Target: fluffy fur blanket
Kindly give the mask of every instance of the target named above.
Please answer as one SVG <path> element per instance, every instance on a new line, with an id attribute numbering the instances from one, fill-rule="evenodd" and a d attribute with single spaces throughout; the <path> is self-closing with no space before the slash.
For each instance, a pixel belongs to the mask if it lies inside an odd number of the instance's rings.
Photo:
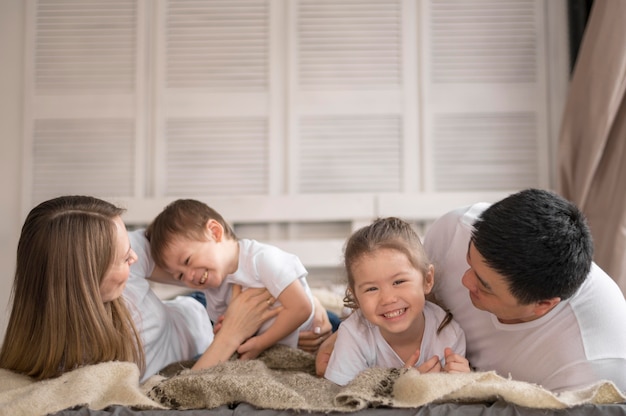
<path id="1" fill-rule="evenodd" d="M 161 375 L 153 376 L 140 386 L 138 368 L 130 363 L 113 362 L 80 368 L 55 379 L 35 382 L 27 377 L 0 369 L 0 414 L 25 415 L 41 415 L 77 406 L 99 409 L 115 404 L 141 409 L 173 408 L 179 409 L 215 408 L 222 405 L 244 402 L 260 408 L 279 410 L 289 409 L 324 412 L 336 411 L 350 412 L 370 407 L 414 408 L 430 403 L 456 402 L 461 403 L 491 402 L 499 400 L 531 408 L 558 409 L 584 404 L 610 404 L 626 402 L 626 398 L 611 382 L 601 382 L 581 390 L 555 394 L 535 385 L 502 378 L 492 372 L 477 372 L 466 374 L 420 374 L 414 370 L 372 368 L 361 373 L 348 386 L 340 387 L 313 375 L 314 365 L 313 357 L 301 351 L 278 346 L 266 351 L 258 360 L 246 361 L 233 360 L 207 370 L 193 371 L 186 369 L 189 363 L 179 363 L 165 368 Z"/>
<path id="2" fill-rule="evenodd" d="M 36 381 L 23 375 L 0 369 L 0 415 L 43 415 L 59 411 L 70 407 L 85 406 L 94 409 L 101 409 L 113 404 L 117 404 L 147 409 L 163 408 L 149 399 L 139 385 L 139 369 L 135 364 L 124 362 L 109 362 L 96 365 L 86 366 L 64 374 L 60 377 L 43 381 Z"/>

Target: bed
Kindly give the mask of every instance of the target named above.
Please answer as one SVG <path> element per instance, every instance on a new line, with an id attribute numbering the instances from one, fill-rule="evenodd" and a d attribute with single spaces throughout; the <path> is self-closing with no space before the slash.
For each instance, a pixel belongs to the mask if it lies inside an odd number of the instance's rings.
<path id="1" fill-rule="evenodd" d="M 0 369 L 0 415 L 116 415 L 149 416 L 231 415 L 246 416 L 252 413 L 271 416 L 307 413 L 312 415 L 354 413 L 359 416 L 414 415 L 520 415 L 527 416 L 553 414 L 581 415 L 598 414 L 626 415 L 626 398 L 612 383 L 604 382 L 576 391 L 554 394 L 538 386 L 504 378 L 492 372 L 476 372 L 468 374 L 421 374 L 408 369 L 368 369 L 343 388 L 314 375 L 314 357 L 302 351 L 276 345 L 257 359 L 245 362 L 233 360 L 199 372 L 190 372 L 190 362 L 174 363 L 140 385 L 138 367 L 131 363 L 111 362 L 80 368 L 55 379 L 35 383 L 27 377 Z M 348 233 L 377 217 L 398 216 L 413 222 L 421 233 L 437 217 L 451 209 L 478 201 L 497 201 L 507 194 L 455 194 L 383 195 L 324 195 L 230 198 L 213 199 L 198 197 L 222 213 L 232 223 L 240 237 L 256 238 L 297 254 L 314 277 L 309 282 L 314 289 L 336 288 L 342 247 Z M 139 227 L 148 223 L 170 201 L 163 198 L 113 201 L 128 209 L 124 217 L 129 227 Z"/>

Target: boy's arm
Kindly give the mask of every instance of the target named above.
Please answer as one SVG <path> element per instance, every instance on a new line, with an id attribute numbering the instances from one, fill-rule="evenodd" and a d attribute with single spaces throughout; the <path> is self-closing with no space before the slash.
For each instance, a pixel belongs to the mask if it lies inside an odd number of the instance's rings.
<path id="1" fill-rule="evenodd" d="M 249 339 L 237 349 L 242 359 L 252 359 L 257 357 L 260 353 L 298 329 L 308 318 L 312 311 L 312 307 L 311 302 L 299 280 L 296 280 L 284 289 L 278 297 L 278 299 L 281 303 L 283 308 L 272 325 L 263 333 Z"/>

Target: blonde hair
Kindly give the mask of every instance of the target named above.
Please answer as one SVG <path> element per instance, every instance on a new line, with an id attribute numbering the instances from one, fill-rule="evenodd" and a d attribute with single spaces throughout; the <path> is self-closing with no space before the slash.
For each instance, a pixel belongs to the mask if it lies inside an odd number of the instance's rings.
<path id="1" fill-rule="evenodd" d="M 405 255 L 413 267 L 425 276 L 429 273 L 430 262 L 418 235 L 408 222 L 395 217 L 388 217 L 375 219 L 370 225 L 363 227 L 352 234 L 346 243 L 344 250 L 344 264 L 348 282 L 348 286 L 345 293 L 344 302 L 345 306 L 352 309 L 358 309 L 358 304 L 354 295 L 354 276 L 352 271 L 354 263 L 360 260 L 362 256 L 369 254 L 381 249 L 389 249 L 399 251 Z M 452 314 L 446 310 L 446 316 L 438 328 L 438 334 L 452 319 Z"/>
<path id="2" fill-rule="evenodd" d="M 17 251 L 17 262 L 12 294 L 13 305 L 0 355 L 0 367 L 22 373 L 37 379 L 52 378 L 81 366 L 115 360 L 135 362 L 143 372 L 145 362 L 142 344 L 124 300 L 120 298 L 104 303 L 100 294 L 100 282 L 115 260 L 117 231 L 114 220 L 125 211 L 103 200 L 86 196 L 63 196 L 43 202 L 30 211 L 22 228 Z"/>
<path id="3" fill-rule="evenodd" d="M 201 201 L 190 199 L 180 199 L 169 203 L 147 228 L 145 234 L 150 243 L 151 254 L 157 266 L 164 268 L 163 255 L 175 237 L 183 237 L 189 240 L 202 241 L 206 240 L 206 224 L 211 219 L 216 221 L 224 228 L 224 235 L 227 239 L 236 240 L 237 236 L 231 227 L 219 213 Z"/>

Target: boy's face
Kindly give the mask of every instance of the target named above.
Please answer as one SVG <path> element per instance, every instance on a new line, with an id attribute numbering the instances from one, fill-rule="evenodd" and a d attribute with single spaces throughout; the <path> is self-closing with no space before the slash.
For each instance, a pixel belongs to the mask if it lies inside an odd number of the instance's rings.
<path id="1" fill-rule="evenodd" d="M 177 237 L 173 239 L 168 248 L 163 254 L 163 258 L 165 265 L 165 271 L 170 274 L 177 280 L 182 281 L 186 286 L 196 289 L 214 288 L 220 286 L 227 275 L 235 271 L 227 269 L 229 262 L 224 248 L 225 244 L 221 238 L 217 238 L 208 230 L 204 241 L 192 240 L 182 237 Z"/>

